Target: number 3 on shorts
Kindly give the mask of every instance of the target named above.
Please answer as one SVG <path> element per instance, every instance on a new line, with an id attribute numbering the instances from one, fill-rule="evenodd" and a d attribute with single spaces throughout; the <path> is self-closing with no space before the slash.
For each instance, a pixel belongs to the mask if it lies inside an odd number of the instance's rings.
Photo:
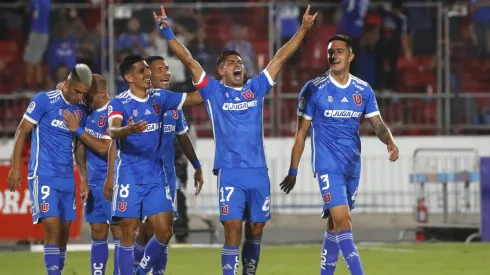
<path id="1" fill-rule="evenodd" d="M 220 191 L 220 203 L 222 202 L 229 201 L 232 194 L 234 190 L 234 187 L 221 187 L 219 193 Z M 225 197 L 225 191 L 226 193 L 226 200 Z"/>
<path id="2" fill-rule="evenodd" d="M 325 186 L 321 188 L 322 192 L 324 190 L 328 190 L 330 187 L 329 179 L 328 174 L 323 174 L 325 175 L 321 175 L 320 177 L 323 183 L 325 183 Z"/>

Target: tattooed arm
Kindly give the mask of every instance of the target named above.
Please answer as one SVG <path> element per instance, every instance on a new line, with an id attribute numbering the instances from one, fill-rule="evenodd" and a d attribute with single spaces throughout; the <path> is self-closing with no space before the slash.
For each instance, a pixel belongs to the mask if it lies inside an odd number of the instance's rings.
<path id="1" fill-rule="evenodd" d="M 388 152 L 390 153 L 390 161 L 394 162 L 398 159 L 399 151 L 397 146 L 395 145 L 393 137 L 391 133 L 391 132 L 382 119 L 380 115 L 376 115 L 367 119 L 369 120 L 369 121 L 375 132 L 377 137 L 385 144 L 387 145 Z"/>

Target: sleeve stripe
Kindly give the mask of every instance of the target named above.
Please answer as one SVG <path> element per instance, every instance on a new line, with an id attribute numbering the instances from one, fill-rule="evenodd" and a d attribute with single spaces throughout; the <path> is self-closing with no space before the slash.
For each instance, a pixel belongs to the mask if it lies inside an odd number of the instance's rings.
<path id="1" fill-rule="evenodd" d="M 178 132 L 176 132 L 176 135 L 180 135 L 185 134 L 188 130 L 188 126 L 186 126 L 182 131 Z"/>
<path id="2" fill-rule="evenodd" d="M 374 111 L 376 112 L 372 112 L 370 113 L 365 115 L 365 118 L 370 118 L 376 116 L 376 115 L 380 115 L 380 112 L 378 111 Z"/>
<path id="3" fill-rule="evenodd" d="M 123 116 L 118 114 L 114 114 L 114 115 L 109 116 L 108 121 L 110 121 L 115 118 L 118 118 L 123 119 Z"/>
<path id="4" fill-rule="evenodd" d="M 203 72 L 200 77 L 199 81 L 196 83 L 193 82 L 195 81 L 192 81 L 193 85 L 200 85 L 204 79 L 206 75 L 206 74 L 203 70 Z"/>
<path id="5" fill-rule="evenodd" d="M 306 119 L 311 121 L 312 119 L 312 117 L 307 115 L 304 113 L 298 111 L 297 114 L 297 115 L 302 117 Z"/>
<path id="6" fill-rule="evenodd" d="M 109 116 L 110 117 L 117 115 L 121 116 L 122 119 L 122 112 L 116 111 L 114 111 L 110 113 Z"/>
<path id="7" fill-rule="evenodd" d="M 24 113 L 23 118 L 32 123 L 36 125 L 38 124 L 38 121 L 35 120 L 30 117 L 26 114 L 25 115 Z"/>
<path id="8" fill-rule="evenodd" d="M 272 79 L 268 71 L 266 70 L 268 69 L 264 69 L 263 71 L 265 76 L 266 76 L 270 85 L 273 86 L 276 84 Z"/>
<path id="9" fill-rule="evenodd" d="M 112 140 L 112 138 L 111 137 L 107 135 L 104 135 L 103 134 L 102 139 L 108 140 Z"/>
<path id="10" fill-rule="evenodd" d="M 202 89 L 207 86 L 207 85 L 209 82 L 209 77 L 207 76 L 197 84 L 195 84 L 195 88 L 198 90 Z"/>
<path id="11" fill-rule="evenodd" d="M 187 93 L 183 93 L 183 95 L 181 101 L 178 106 L 177 109 L 177 110 L 181 110 L 183 106 L 187 96 Z"/>

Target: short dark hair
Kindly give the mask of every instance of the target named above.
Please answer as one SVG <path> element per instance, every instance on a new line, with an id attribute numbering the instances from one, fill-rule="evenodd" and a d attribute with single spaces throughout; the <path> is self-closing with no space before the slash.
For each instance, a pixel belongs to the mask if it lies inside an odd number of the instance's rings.
<path id="1" fill-rule="evenodd" d="M 238 51 L 234 50 L 229 50 L 227 51 L 223 51 L 217 60 L 216 66 L 217 68 L 225 61 L 228 56 L 232 55 L 236 55 L 240 57 L 241 57 L 240 53 Z"/>
<path id="2" fill-rule="evenodd" d="M 353 52 L 352 47 L 353 49 L 353 42 L 351 38 L 349 36 L 340 34 L 336 34 L 332 36 L 328 39 L 327 45 L 328 44 L 329 44 L 333 41 L 341 41 L 345 42 L 346 46 L 349 48 L 351 52 Z"/>
<path id="3" fill-rule="evenodd" d="M 138 55 L 129 55 L 124 58 L 119 67 L 120 74 L 124 80 L 125 73 L 126 74 L 131 71 L 134 64 L 141 61 L 144 61 L 144 58 L 142 56 Z"/>
<path id="4" fill-rule="evenodd" d="M 147 57 L 146 60 L 147 64 L 150 65 L 155 61 L 160 61 L 158 60 L 164 61 L 165 59 L 161 56 L 149 56 L 151 57 Z"/>

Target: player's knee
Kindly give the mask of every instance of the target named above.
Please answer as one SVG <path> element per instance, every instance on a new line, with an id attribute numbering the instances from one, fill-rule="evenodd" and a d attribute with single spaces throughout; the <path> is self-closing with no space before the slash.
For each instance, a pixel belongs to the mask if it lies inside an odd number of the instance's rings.
<path id="1" fill-rule="evenodd" d="M 265 225 L 265 223 L 246 223 L 245 226 L 245 235 L 246 239 L 261 239 L 262 237 L 263 230 Z"/>
<path id="2" fill-rule="evenodd" d="M 240 220 L 228 220 L 230 221 L 226 221 L 222 224 L 224 224 L 225 243 L 228 245 L 232 245 L 237 246 L 240 244 L 242 233 L 242 221 Z"/>
<path id="3" fill-rule="evenodd" d="M 163 226 L 157 230 L 155 228 L 155 232 L 154 234 L 156 238 L 160 243 L 164 243 L 165 244 L 169 242 L 173 235 L 173 233 L 172 226 Z"/>
<path id="4" fill-rule="evenodd" d="M 135 219 L 133 220 L 127 220 L 129 221 L 122 220 L 121 223 L 121 244 L 126 245 L 126 243 L 130 243 L 132 244 L 134 242 L 139 221 Z"/>
<path id="5" fill-rule="evenodd" d="M 58 244 L 59 246 L 62 236 L 62 231 L 61 224 L 58 218 L 56 217 L 51 217 L 42 220 L 44 231 L 45 240 L 45 244 Z"/>
<path id="6" fill-rule="evenodd" d="M 91 238 L 94 239 L 107 239 L 108 235 L 108 228 L 107 224 L 96 223 L 92 223 L 91 226 Z"/>
<path id="7" fill-rule="evenodd" d="M 351 217 L 350 215 L 346 215 L 341 217 L 335 221 L 335 228 L 337 232 L 348 230 L 352 230 Z"/>
<path id="8" fill-rule="evenodd" d="M 120 226 L 116 225 L 111 225 L 110 228 L 113 238 L 121 238 L 122 235 Z"/>
<path id="9" fill-rule="evenodd" d="M 143 223 L 139 225 L 138 231 L 136 237 L 136 239 L 139 243 L 144 244 L 148 243 L 149 240 L 153 237 L 154 233 L 153 228 L 148 224 L 150 223 Z"/>

